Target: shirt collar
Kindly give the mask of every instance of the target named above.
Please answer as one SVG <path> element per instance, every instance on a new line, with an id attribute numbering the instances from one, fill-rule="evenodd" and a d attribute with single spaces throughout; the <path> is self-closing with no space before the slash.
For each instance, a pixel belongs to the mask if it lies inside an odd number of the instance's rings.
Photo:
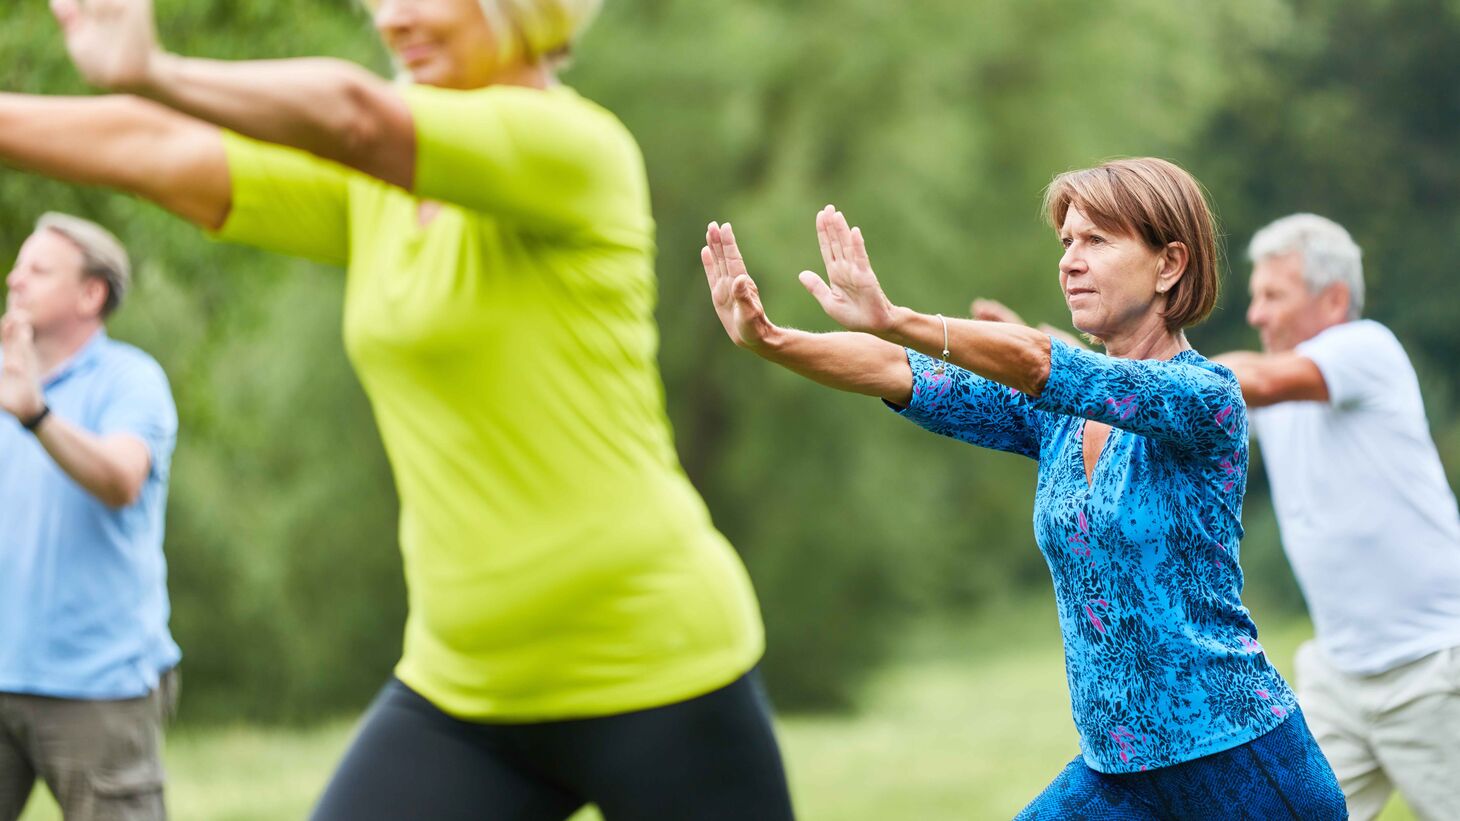
<path id="1" fill-rule="evenodd" d="M 91 365 L 98 360 L 108 340 L 108 336 L 104 328 L 99 328 L 81 348 L 47 377 L 42 380 L 42 388 L 49 388 L 59 383 L 78 371 Z"/>

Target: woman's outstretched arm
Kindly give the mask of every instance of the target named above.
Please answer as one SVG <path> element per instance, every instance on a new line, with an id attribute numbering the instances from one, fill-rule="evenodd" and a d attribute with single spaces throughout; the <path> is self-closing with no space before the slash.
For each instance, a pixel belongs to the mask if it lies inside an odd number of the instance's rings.
<path id="1" fill-rule="evenodd" d="M 128 96 L 86 97 L 53 97 L 19 94 L 0 94 L 0 162 L 66 182 L 104 186 L 135 194 L 204 227 L 214 229 L 222 225 L 231 205 L 231 188 L 221 134 L 217 128 L 151 102 Z"/>
<path id="2" fill-rule="evenodd" d="M 800 280 L 830 317 L 849 330 L 867 333 L 938 359 L 948 350 L 948 361 L 981 376 L 1036 398 L 1041 392 L 1049 374 L 1051 351 L 1049 336 L 1035 329 L 1010 323 L 940 318 L 893 305 L 884 293 L 872 269 L 860 229 L 849 227 L 842 213 L 830 205 L 817 214 L 817 229 L 828 280 L 810 271 L 801 272 Z"/>
<path id="3" fill-rule="evenodd" d="M 777 326 L 767 318 L 757 288 L 748 272 L 730 225 L 710 223 L 701 255 L 716 312 L 730 339 L 739 346 L 818 383 L 843 391 L 879 397 L 899 406 L 909 405 L 913 386 L 913 375 L 903 348 L 867 334 L 848 332 L 817 334 Z"/>
<path id="4" fill-rule="evenodd" d="M 412 188 L 415 159 L 415 139 L 411 115 L 405 99 L 391 84 L 352 62 L 322 58 L 237 62 L 185 58 L 165 53 L 157 46 L 151 0 L 54 0 L 53 6 L 74 63 L 88 81 L 99 88 L 142 95 L 188 115 L 262 141 L 302 149 L 404 188 Z"/>

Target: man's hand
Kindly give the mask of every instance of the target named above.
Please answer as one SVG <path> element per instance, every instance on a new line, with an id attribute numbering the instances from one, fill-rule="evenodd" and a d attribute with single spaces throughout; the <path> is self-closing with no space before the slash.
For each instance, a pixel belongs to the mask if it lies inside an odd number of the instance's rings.
<path id="1" fill-rule="evenodd" d="M 44 400 L 40 384 L 39 366 L 34 345 L 34 334 L 28 313 L 21 310 L 13 310 L 0 317 L 0 341 L 4 355 L 3 368 L 0 372 L 0 408 L 21 420 L 29 420 L 39 415 L 44 407 Z"/>

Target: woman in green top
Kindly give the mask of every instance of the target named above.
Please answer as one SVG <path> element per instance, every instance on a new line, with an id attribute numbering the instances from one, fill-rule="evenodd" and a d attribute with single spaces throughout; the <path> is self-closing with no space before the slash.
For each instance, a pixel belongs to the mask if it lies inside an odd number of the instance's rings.
<path id="1" fill-rule="evenodd" d="M 409 83 L 390 83 L 352 64 L 331 60 L 219 62 L 178 57 L 158 49 L 148 0 L 54 0 L 72 58 L 93 85 L 140 96 L 69 99 L 0 95 L 0 159 L 69 181 L 105 184 L 140 194 L 230 240 L 347 266 L 344 343 L 372 404 L 401 496 L 400 535 L 410 603 L 402 657 L 315 814 L 321 818 L 563 818 L 592 801 L 610 818 L 783 818 L 791 812 L 774 737 L 751 671 L 763 649 L 763 629 L 746 572 L 679 467 L 666 421 L 655 359 L 653 229 L 642 157 L 632 137 L 613 115 L 557 83 L 554 71 L 598 7 L 593 0 L 374 0 L 374 22 Z"/>

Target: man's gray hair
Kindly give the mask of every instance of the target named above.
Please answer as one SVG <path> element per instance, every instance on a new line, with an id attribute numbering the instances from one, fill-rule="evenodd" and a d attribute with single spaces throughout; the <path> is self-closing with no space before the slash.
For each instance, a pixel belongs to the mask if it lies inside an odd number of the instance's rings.
<path id="1" fill-rule="evenodd" d="M 36 231 L 47 230 L 55 232 L 72 242 L 81 252 L 83 259 L 83 275 L 103 280 L 108 287 L 108 295 L 101 312 L 103 319 L 113 313 L 122 302 L 131 285 L 131 270 L 129 257 L 124 247 L 112 233 L 94 222 L 62 213 L 49 212 L 42 215 L 36 223 Z"/>
<path id="2" fill-rule="evenodd" d="M 1364 300 L 1364 287 L 1361 250 L 1343 227 L 1329 219 L 1309 213 L 1300 213 L 1287 216 L 1270 223 L 1255 234 L 1248 247 L 1248 257 L 1254 263 L 1297 251 L 1301 256 L 1303 279 L 1309 291 L 1315 294 L 1332 284 L 1341 283 L 1347 286 L 1350 297 L 1348 320 L 1356 320 L 1361 316 Z"/>

